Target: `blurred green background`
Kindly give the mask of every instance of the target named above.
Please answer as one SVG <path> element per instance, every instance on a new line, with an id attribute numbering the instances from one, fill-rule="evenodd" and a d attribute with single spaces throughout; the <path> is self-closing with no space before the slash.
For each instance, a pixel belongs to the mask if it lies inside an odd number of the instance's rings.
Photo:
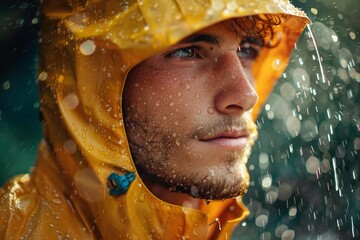
<path id="1" fill-rule="evenodd" d="M 359 0 L 292 0 L 294 4 L 304 10 L 312 20 L 311 28 L 316 40 L 322 61 L 322 70 L 310 31 L 306 30 L 296 47 L 290 64 L 264 108 L 257 122 L 260 132 L 259 139 L 248 162 L 251 178 L 251 187 L 244 199 L 251 212 L 250 217 L 236 229 L 234 239 L 360 239 L 360 184 L 359 180 L 360 162 L 359 152 L 360 148 L 360 33 Z M 13 0 L 0 2 L 0 44 L 2 56 L 0 63 L 1 78 L 0 83 L 0 184 L 17 174 L 29 172 L 36 158 L 38 144 L 41 138 L 41 127 L 38 119 L 39 107 L 37 84 L 37 55 L 39 36 L 38 1 Z"/>

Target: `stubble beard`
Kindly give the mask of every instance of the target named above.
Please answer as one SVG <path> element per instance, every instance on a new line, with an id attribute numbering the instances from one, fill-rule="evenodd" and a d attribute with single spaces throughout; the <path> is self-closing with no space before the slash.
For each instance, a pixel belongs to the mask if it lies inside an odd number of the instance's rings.
<path id="1" fill-rule="evenodd" d="M 165 131 L 159 126 L 155 126 L 150 118 L 148 114 L 142 114 L 141 117 L 137 116 L 132 119 L 125 117 L 125 125 L 131 152 L 134 162 L 141 177 L 148 179 L 154 183 L 159 184 L 167 188 L 171 191 L 184 193 L 194 197 L 209 200 L 221 200 L 236 197 L 246 193 L 249 183 L 248 173 L 246 167 L 246 163 L 250 153 L 251 147 L 240 152 L 235 152 L 228 154 L 222 163 L 224 164 L 223 168 L 226 169 L 226 173 L 218 171 L 218 167 L 206 167 L 206 162 L 203 166 L 207 170 L 195 171 L 179 171 L 176 166 L 172 166 L 171 159 L 175 139 L 172 133 Z M 182 146 L 185 152 L 187 142 L 182 142 Z"/>

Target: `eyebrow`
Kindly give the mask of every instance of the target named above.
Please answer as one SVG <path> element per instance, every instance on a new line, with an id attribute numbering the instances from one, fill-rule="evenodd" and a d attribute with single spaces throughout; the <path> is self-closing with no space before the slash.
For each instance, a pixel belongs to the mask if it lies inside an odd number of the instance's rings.
<path id="1" fill-rule="evenodd" d="M 264 46 L 265 42 L 264 44 L 264 39 L 260 38 L 252 37 L 245 37 L 246 38 L 242 39 L 242 42 L 247 43 L 254 44 L 260 46 L 260 47 Z"/>
<path id="2" fill-rule="evenodd" d="M 218 36 L 210 34 L 196 34 L 189 37 L 184 39 L 185 40 L 180 41 L 180 43 L 189 43 L 204 42 L 210 44 L 219 46 L 220 44 L 220 40 Z"/>

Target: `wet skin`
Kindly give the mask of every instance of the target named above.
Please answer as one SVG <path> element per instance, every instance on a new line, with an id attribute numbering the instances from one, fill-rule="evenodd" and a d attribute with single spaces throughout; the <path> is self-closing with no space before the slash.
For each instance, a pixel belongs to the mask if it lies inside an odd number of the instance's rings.
<path id="1" fill-rule="evenodd" d="M 123 106 L 126 129 L 132 155 L 142 178 L 149 189 L 158 189 L 159 186 L 171 192 L 181 192 L 193 197 L 205 199 L 225 199 L 243 194 L 247 189 L 249 181 L 246 164 L 253 143 L 257 135 L 256 127 L 251 118 L 251 111 L 258 97 L 253 85 L 251 67 L 262 47 L 245 38 L 241 38 L 233 31 L 230 20 L 207 28 L 187 38 L 163 52 L 153 56 L 133 68 L 128 75 L 123 97 Z M 153 190 L 153 193 L 164 200 L 171 201 L 160 191 Z"/>

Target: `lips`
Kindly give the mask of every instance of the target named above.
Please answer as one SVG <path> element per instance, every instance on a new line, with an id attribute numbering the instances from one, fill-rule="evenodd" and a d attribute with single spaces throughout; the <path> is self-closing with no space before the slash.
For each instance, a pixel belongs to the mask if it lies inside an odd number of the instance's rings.
<path id="1" fill-rule="evenodd" d="M 242 149 L 246 147 L 249 141 L 249 132 L 246 130 L 230 130 L 232 131 L 228 131 L 220 132 L 215 134 L 211 134 L 200 139 L 199 140 L 203 142 L 212 144 L 217 145 L 220 147 L 224 147 L 238 149 Z"/>

